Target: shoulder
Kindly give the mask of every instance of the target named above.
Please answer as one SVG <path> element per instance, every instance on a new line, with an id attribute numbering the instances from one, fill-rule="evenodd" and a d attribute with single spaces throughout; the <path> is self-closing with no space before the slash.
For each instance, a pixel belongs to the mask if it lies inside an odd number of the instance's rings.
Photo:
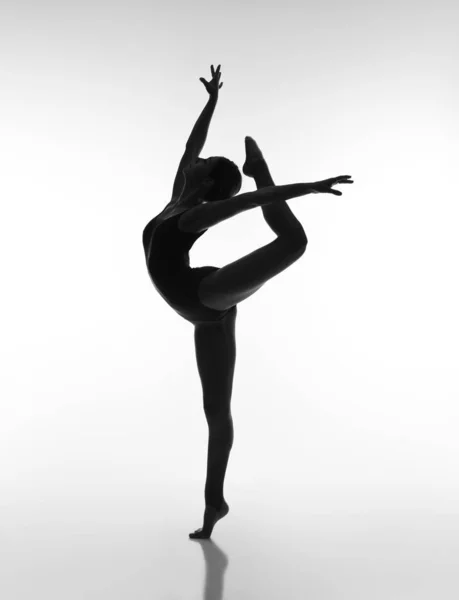
<path id="1" fill-rule="evenodd" d="M 148 222 L 143 231 L 143 234 L 146 235 L 166 220 L 176 214 L 175 209 L 176 204 L 176 200 L 172 199 L 169 203 L 161 212 Z"/>
<path id="2" fill-rule="evenodd" d="M 152 234 L 158 224 L 158 217 L 155 217 L 147 223 L 147 224 L 144 228 L 142 234 L 142 240 L 144 248 L 146 248 L 149 244 L 151 240 Z"/>
<path id="3" fill-rule="evenodd" d="M 144 236 L 154 228 L 158 221 L 158 217 L 155 217 L 149 221 L 146 225 L 143 230 L 143 236 Z"/>

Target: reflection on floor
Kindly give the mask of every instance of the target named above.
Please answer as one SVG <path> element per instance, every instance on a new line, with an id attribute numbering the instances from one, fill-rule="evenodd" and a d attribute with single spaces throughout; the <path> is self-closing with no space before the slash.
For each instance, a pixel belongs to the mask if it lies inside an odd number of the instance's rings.
<path id="1" fill-rule="evenodd" d="M 76 499 L 57 493 L 46 497 L 32 496 L 2 501 L 1 538 L 2 560 L 1 597 L 10 600 L 97 600 L 309 600 L 424 600 L 459 598 L 458 558 L 459 554 L 459 514 L 449 511 L 366 506 L 342 507 L 338 491 L 319 507 L 309 501 L 306 493 L 285 506 L 285 492 L 274 489 L 257 500 L 252 491 L 232 484 L 226 492 L 231 513 L 216 526 L 211 540 L 190 540 L 188 534 L 199 526 L 203 509 L 200 496 L 183 489 L 168 499 L 167 490 L 138 490 L 104 496 L 99 492 L 95 498 L 88 492 Z"/>

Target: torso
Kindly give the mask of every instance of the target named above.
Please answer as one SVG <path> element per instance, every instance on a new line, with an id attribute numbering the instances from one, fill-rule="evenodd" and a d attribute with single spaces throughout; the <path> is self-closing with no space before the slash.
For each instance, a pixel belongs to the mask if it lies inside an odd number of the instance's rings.
<path id="1" fill-rule="evenodd" d="M 156 216 L 150 221 L 146 225 L 143 232 L 143 242 L 146 255 L 149 256 L 149 249 L 151 241 L 151 235 L 150 233 L 153 227 L 155 228 L 169 219 L 181 214 L 185 212 L 192 207 L 180 202 L 180 198 L 172 198 L 168 205 Z"/>
<path id="2" fill-rule="evenodd" d="M 204 277 L 218 269 L 210 266 L 190 268 L 189 252 L 196 240 L 203 235 L 204 231 L 195 234 L 178 232 L 178 223 L 171 221 L 191 208 L 190 204 L 184 204 L 174 198 L 156 217 L 149 222 L 144 230 L 143 240 L 148 273 L 155 288 L 161 297 L 181 316 L 192 323 L 199 322 L 207 323 L 221 318 L 221 313 L 207 307 L 201 303 L 198 291 L 199 284 Z"/>

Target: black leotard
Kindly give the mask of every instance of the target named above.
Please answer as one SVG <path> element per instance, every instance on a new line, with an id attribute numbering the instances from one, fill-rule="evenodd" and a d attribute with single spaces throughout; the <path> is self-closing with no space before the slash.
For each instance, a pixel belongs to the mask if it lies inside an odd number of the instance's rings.
<path id="1" fill-rule="evenodd" d="M 192 323 L 201 322 L 218 321 L 224 318 L 232 308 L 222 311 L 215 310 L 205 306 L 201 303 L 197 292 L 200 281 L 206 276 L 219 269 L 211 266 L 195 268 L 190 268 L 189 252 L 195 241 L 205 233 L 207 229 L 197 233 L 182 232 L 178 227 L 179 214 L 160 221 L 157 216 L 148 223 L 143 232 L 143 242 L 148 272 L 155 288 L 167 303 L 183 318 Z"/>

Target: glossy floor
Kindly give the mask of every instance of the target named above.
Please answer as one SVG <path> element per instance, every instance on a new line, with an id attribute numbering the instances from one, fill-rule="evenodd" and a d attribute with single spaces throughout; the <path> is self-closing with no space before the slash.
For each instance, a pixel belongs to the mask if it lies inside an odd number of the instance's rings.
<path id="1" fill-rule="evenodd" d="M 56 493 L 52 495 L 30 495 L 14 502 L 3 499 L 0 540 L 2 572 L 0 583 L 1 597 L 10 600 L 255 600 L 404 600 L 457 599 L 459 595 L 459 514 L 433 507 L 429 509 L 366 506 L 362 503 L 344 507 L 338 490 L 327 495 L 328 500 L 320 506 L 305 493 L 291 493 L 271 487 L 256 496 L 256 488 L 233 485 L 226 495 L 230 508 L 230 514 L 217 524 L 211 540 L 195 541 L 189 539 L 187 534 L 201 525 L 201 492 L 196 484 L 111 491 L 111 495 L 87 490 L 78 497 Z"/>

